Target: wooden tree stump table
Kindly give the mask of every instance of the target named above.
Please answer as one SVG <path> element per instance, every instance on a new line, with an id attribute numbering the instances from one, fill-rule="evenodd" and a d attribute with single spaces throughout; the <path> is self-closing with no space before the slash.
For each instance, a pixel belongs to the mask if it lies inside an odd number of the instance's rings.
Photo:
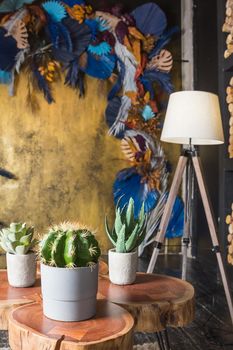
<path id="1" fill-rule="evenodd" d="M 9 316 L 9 342 L 12 350 L 106 350 L 128 350 L 132 349 L 133 343 L 132 335 L 134 323 L 133 317 L 124 308 L 104 300 L 97 300 L 97 312 L 95 317 L 89 320 L 77 322 L 63 322 L 51 320 L 43 315 L 42 306 L 40 303 L 36 303 L 22 306 L 12 311 Z"/>
<path id="2" fill-rule="evenodd" d="M 16 288 L 9 286 L 7 278 L 7 274 L 6 270 L 0 270 L 0 330 L 8 330 L 8 315 L 11 310 L 16 307 L 25 304 L 32 303 L 41 299 L 40 296 L 41 292 L 40 279 L 38 278 L 34 286 L 27 288 Z"/>
<path id="3" fill-rule="evenodd" d="M 131 285 L 120 286 L 111 283 L 108 277 L 101 277 L 99 281 L 98 297 L 104 299 L 122 306 L 131 313 L 135 321 L 135 330 L 143 332 L 159 332 L 163 330 L 168 326 L 177 327 L 181 327 L 186 325 L 194 319 L 194 288 L 188 282 L 175 278 L 167 276 L 142 273 L 137 273 L 137 277 L 135 283 Z"/>

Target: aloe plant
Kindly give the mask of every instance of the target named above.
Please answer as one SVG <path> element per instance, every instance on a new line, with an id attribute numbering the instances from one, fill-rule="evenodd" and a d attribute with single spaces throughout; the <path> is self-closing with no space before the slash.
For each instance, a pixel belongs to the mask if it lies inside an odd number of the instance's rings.
<path id="1" fill-rule="evenodd" d="M 79 224 L 63 223 L 56 226 L 51 227 L 48 233 L 44 235 L 43 239 L 40 242 L 39 246 L 41 261 L 45 264 L 52 266 L 71 268 L 74 267 L 84 267 L 96 264 L 101 253 L 99 245 L 93 233 L 91 230 Z"/>
<path id="2" fill-rule="evenodd" d="M 112 243 L 116 248 L 116 252 L 125 253 L 130 252 L 136 249 L 142 242 L 145 236 L 146 226 L 146 215 L 144 209 L 144 203 L 142 206 L 138 218 L 135 219 L 134 210 L 134 202 L 133 198 L 130 198 L 128 205 L 122 209 L 116 206 L 115 222 L 111 231 L 107 221 L 107 217 L 105 217 L 105 226 L 106 232 L 109 238 Z"/>
<path id="3" fill-rule="evenodd" d="M 30 252 L 35 245 L 37 244 L 37 240 L 33 238 L 34 231 L 34 227 L 30 226 L 27 227 L 26 223 L 11 223 L 9 227 L 7 228 L 3 228 L 0 232 L 0 245 L 3 249 L 4 250 L 9 253 L 16 254 L 24 255 Z"/>

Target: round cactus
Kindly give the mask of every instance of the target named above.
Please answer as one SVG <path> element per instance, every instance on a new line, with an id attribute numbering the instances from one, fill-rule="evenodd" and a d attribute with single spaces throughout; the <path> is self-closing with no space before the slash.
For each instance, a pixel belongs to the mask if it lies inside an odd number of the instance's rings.
<path id="1" fill-rule="evenodd" d="M 79 224 L 64 223 L 50 228 L 48 233 L 44 236 L 40 243 L 40 254 L 42 262 L 51 266 L 64 267 L 70 268 L 73 267 L 84 267 L 96 264 L 101 253 L 98 243 L 93 233 L 87 228 Z"/>

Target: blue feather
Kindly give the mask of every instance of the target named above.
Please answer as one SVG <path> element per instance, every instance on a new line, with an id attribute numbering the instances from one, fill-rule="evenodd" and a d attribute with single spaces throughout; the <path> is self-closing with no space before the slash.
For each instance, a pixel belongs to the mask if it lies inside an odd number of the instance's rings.
<path id="1" fill-rule="evenodd" d="M 99 25 L 97 21 L 93 19 L 85 19 L 85 24 L 90 28 L 92 35 L 92 40 L 95 40 L 97 35 Z"/>
<path id="2" fill-rule="evenodd" d="M 71 38 L 69 31 L 66 27 L 62 22 L 56 22 L 56 23 L 49 20 L 49 21 L 46 27 L 46 30 L 49 36 L 52 43 L 53 43 L 54 47 L 58 49 L 59 48 L 65 44 L 66 49 L 70 54 L 73 50 L 73 46 Z"/>
<path id="3" fill-rule="evenodd" d="M 155 114 L 152 109 L 150 105 L 147 105 L 143 108 L 142 113 L 142 117 L 143 117 L 145 121 L 147 121 L 151 119 L 155 116 Z"/>
<path id="4" fill-rule="evenodd" d="M 109 44 L 107 42 L 103 41 L 97 45 L 93 45 L 91 44 L 88 46 L 88 50 L 91 54 L 99 56 L 106 55 L 107 55 L 111 52 L 111 48 Z"/>
<path id="5" fill-rule="evenodd" d="M 48 83 L 44 77 L 44 76 L 41 75 L 37 68 L 34 68 L 33 71 L 34 75 L 36 79 L 39 90 L 42 91 L 47 102 L 50 104 L 53 102 L 55 102 L 51 93 Z"/>
<path id="6" fill-rule="evenodd" d="M 102 19 L 99 17 L 98 17 L 94 20 L 96 21 L 98 26 L 98 30 L 101 32 L 110 30 L 110 26 L 108 25 L 107 21 Z"/>
<path id="7" fill-rule="evenodd" d="M 170 74 L 154 70 L 145 70 L 144 74 L 143 75 L 143 80 L 150 81 L 151 83 L 155 81 L 159 83 L 164 90 L 169 94 L 173 92 L 174 88 L 171 82 Z"/>
<path id="8" fill-rule="evenodd" d="M 14 174 L 7 170 L 2 168 L 0 168 L 0 176 L 10 179 L 12 179 L 16 180 L 17 178 Z"/>
<path id="9" fill-rule="evenodd" d="M 59 34 L 60 32 L 60 37 L 62 37 L 64 39 L 66 47 L 68 52 L 72 52 L 73 51 L 73 47 L 71 37 L 69 31 L 66 26 L 62 23 L 57 23 Z M 58 42 L 58 47 L 60 46 L 60 42 Z"/>
<path id="10" fill-rule="evenodd" d="M 66 17 L 67 14 L 65 9 L 63 5 L 57 1 L 55 0 L 49 0 L 51 1 L 47 1 L 42 4 L 43 9 L 47 12 L 53 22 L 59 22 Z"/>
<path id="11" fill-rule="evenodd" d="M 119 62 L 120 68 L 117 80 L 108 94 L 108 100 L 112 100 L 117 94 L 120 91 L 123 84 L 123 82 L 125 74 L 125 66 L 123 62 L 118 58 L 117 60 L 118 64 Z"/>
<path id="12" fill-rule="evenodd" d="M 0 84 L 10 84 L 12 80 L 12 73 L 8 71 L 0 70 Z"/>
<path id="13" fill-rule="evenodd" d="M 85 92 L 84 87 L 84 79 L 83 75 L 84 73 L 80 71 L 78 64 L 78 62 L 74 60 L 74 61 L 71 62 L 68 68 L 65 80 L 65 84 L 79 90 L 80 94 L 80 97 L 84 95 Z"/>
<path id="14" fill-rule="evenodd" d="M 85 73 L 93 77 L 104 80 L 109 78 L 111 75 L 115 67 L 116 60 L 116 56 L 112 54 L 102 56 L 97 58 L 94 56 L 89 52 L 88 53 L 87 65 L 84 69 L 83 67 L 82 69 Z"/>
<path id="15" fill-rule="evenodd" d="M 142 83 L 144 88 L 147 93 L 147 90 L 150 94 L 150 96 L 151 100 L 155 100 L 155 89 L 154 89 L 152 81 L 145 79 L 144 76 L 142 76 L 139 78 L 141 83 Z"/>
<path id="16" fill-rule="evenodd" d="M 180 237 L 183 235 L 184 227 L 184 205 L 182 200 L 178 197 L 177 196 L 173 207 L 172 212 L 167 229 L 166 234 L 166 238 L 171 238 Z"/>
<path id="17" fill-rule="evenodd" d="M 118 204 L 122 208 L 128 203 L 131 196 L 134 200 L 135 210 L 135 217 L 139 216 L 140 209 L 144 201 L 145 207 L 145 212 L 147 213 L 151 211 L 156 205 L 158 201 L 159 197 L 159 192 L 156 190 L 150 190 L 148 184 L 142 181 L 142 175 L 138 174 L 136 168 L 132 167 L 132 168 L 123 169 L 117 174 L 116 179 L 114 183 L 113 189 L 114 199 L 115 204 Z"/>
<path id="18" fill-rule="evenodd" d="M 62 0 L 62 2 L 66 4 L 70 7 L 73 7 L 75 5 L 85 5 L 85 2 L 82 0 Z"/>
<path id="19" fill-rule="evenodd" d="M 179 32 L 180 30 L 178 26 L 175 26 L 165 31 L 160 37 L 152 51 L 150 53 L 148 57 L 149 57 L 150 60 L 153 56 L 158 55 L 162 48 L 164 48 L 170 41 L 173 35 Z"/>

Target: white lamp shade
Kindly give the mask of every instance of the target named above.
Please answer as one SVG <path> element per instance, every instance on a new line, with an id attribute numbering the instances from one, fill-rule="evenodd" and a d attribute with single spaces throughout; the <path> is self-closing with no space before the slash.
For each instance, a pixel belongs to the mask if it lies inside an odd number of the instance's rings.
<path id="1" fill-rule="evenodd" d="M 193 145 L 211 145 L 224 143 L 224 138 L 221 118 L 219 102 L 218 96 L 211 93 L 200 91 L 179 91 L 171 94 L 169 100 L 161 137 L 162 141 L 181 144 L 190 144 L 190 138 Z"/>

